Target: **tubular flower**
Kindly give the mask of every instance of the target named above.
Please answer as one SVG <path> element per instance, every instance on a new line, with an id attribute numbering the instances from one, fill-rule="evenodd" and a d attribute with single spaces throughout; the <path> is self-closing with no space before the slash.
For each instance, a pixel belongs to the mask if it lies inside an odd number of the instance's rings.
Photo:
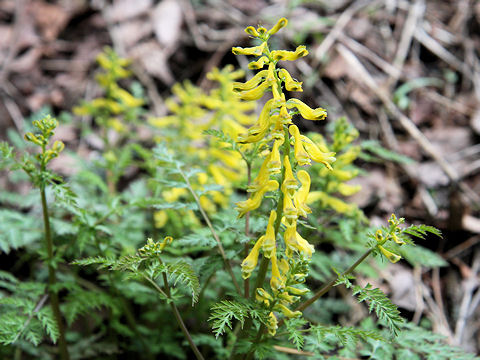
<path id="1" fill-rule="evenodd" d="M 398 255 L 389 251 L 382 246 L 381 245 L 377 245 L 379 249 L 386 258 L 393 263 L 394 263 L 398 262 L 401 258 L 402 257 Z"/>
<path id="2" fill-rule="evenodd" d="M 289 132 L 294 138 L 294 154 L 295 158 L 300 166 L 309 165 L 310 165 L 311 162 L 309 157 L 303 146 L 301 139 L 301 136 L 298 127 L 295 125 L 291 125 L 289 128 Z"/>
<path id="3" fill-rule="evenodd" d="M 253 100 L 257 100 L 261 98 L 266 90 L 270 87 L 270 82 L 266 81 L 265 81 L 258 86 L 252 89 L 244 91 L 238 93 L 240 98 L 243 100 L 251 101 Z"/>
<path id="4" fill-rule="evenodd" d="M 256 29 L 252 26 L 248 26 L 244 31 L 249 35 L 250 35 L 254 37 L 258 37 L 259 35 Z"/>
<path id="5" fill-rule="evenodd" d="M 259 116 L 257 123 L 247 130 L 247 134 L 243 134 L 239 136 L 239 142 L 244 143 L 258 142 L 260 140 L 265 136 L 270 126 L 270 113 L 273 103 L 274 99 L 270 99 L 272 100 L 267 101 L 262 110 Z"/>
<path id="6" fill-rule="evenodd" d="M 289 158 L 288 156 L 285 156 L 284 159 L 285 177 L 281 187 L 282 191 L 284 194 L 288 194 L 288 196 L 293 197 L 298 186 L 297 180 L 295 178 L 293 174 Z"/>
<path id="7" fill-rule="evenodd" d="M 272 148 L 270 157 L 269 162 L 267 165 L 268 171 L 272 174 L 276 174 L 281 172 L 281 162 L 280 157 L 279 146 L 283 144 L 283 140 L 275 140 L 275 141 Z"/>
<path id="8" fill-rule="evenodd" d="M 284 305 L 280 304 L 276 304 L 274 307 L 274 310 L 281 311 L 286 317 L 291 318 L 295 318 L 300 316 L 303 314 L 299 311 L 295 311 L 293 312 Z"/>
<path id="9" fill-rule="evenodd" d="M 258 262 L 259 251 L 262 245 L 264 236 L 258 239 L 254 246 L 247 257 L 244 259 L 241 265 L 242 271 L 242 278 L 245 279 L 249 278 L 252 272 L 255 268 Z"/>
<path id="10" fill-rule="evenodd" d="M 324 164 L 329 170 L 333 170 L 330 164 L 336 160 L 335 156 L 334 158 L 335 153 L 333 152 L 326 153 L 321 151 L 308 137 L 301 135 L 300 137 L 302 141 L 310 159 L 316 162 Z"/>
<path id="11" fill-rule="evenodd" d="M 249 185 L 247 191 L 250 192 L 255 192 L 262 188 L 269 179 L 269 172 L 267 166 L 270 160 L 271 153 L 265 157 L 257 176 L 253 181 L 251 185 Z"/>
<path id="12" fill-rule="evenodd" d="M 267 306 L 269 306 L 271 301 L 273 301 L 273 299 L 271 295 L 266 291 L 262 288 L 257 288 L 255 292 L 255 297 L 257 302 L 262 302 Z"/>
<path id="13" fill-rule="evenodd" d="M 265 233 L 262 249 L 263 253 L 266 258 L 270 258 L 275 251 L 276 247 L 276 243 L 274 225 L 275 221 L 277 217 L 277 214 L 275 210 L 271 210 L 269 220 L 267 227 L 266 234 Z"/>
<path id="14" fill-rule="evenodd" d="M 280 107 L 279 120 L 280 124 L 285 125 L 291 124 L 292 123 L 291 118 L 292 120 L 292 116 L 289 114 L 287 109 L 285 105 L 282 105 L 281 109 Z"/>
<path id="15" fill-rule="evenodd" d="M 300 189 L 296 192 L 293 198 L 295 206 L 300 216 L 306 217 L 308 213 L 311 213 L 311 209 L 307 205 L 306 203 L 310 188 L 311 180 L 309 174 L 305 170 L 301 170 L 297 172 L 297 177 L 300 181 L 301 185 Z"/>
<path id="16" fill-rule="evenodd" d="M 287 286 L 285 289 L 285 290 L 294 295 L 304 295 L 310 291 L 309 289 L 305 288 L 301 289 L 290 286 Z"/>
<path id="17" fill-rule="evenodd" d="M 273 59 L 276 60 L 282 60 L 293 61 L 305 56 L 308 55 L 308 51 L 304 45 L 301 45 L 297 47 L 295 51 L 277 50 L 272 51 L 271 54 Z"/>
<path id="18" fill-rule="evenodd" d="M 300 113 L 303 118 L 310 120 L 323 120 L 326 118 L 327 114 L 325 109 L 321 108 L 312 109 L 307 105 L 298 99 L 292 98 L 287 101 L 287 107 L 290 109 L 295 107 Z"/>
<path id="19" fill-rule="evenodd" d="M 275 25 L 274 27 L 267 32 L 270 35 L 272 35 L 278 32 L 281 28 L 285 27 L 288 23 L 288 20 L 285 18 L 281 18 Z"/>
<path id="20" fill-rule="evenodd" d="M 339 183 L 341 184 L 338 184 L 338 192 L 343 195 L 345 196 L 349 196 L 354 194 L 361 190 L 361 186 L 359 185 L 352 185 L 343 183 Z"/>
<path id="21" fill-rule="evenodd" d="M 269 314 L 269 318 L 267 322 L 267 327 L 269 335 L 274 336 L 276 333 L 277 328 L 278 330 L 278 321 L 276 317 L 273 312 L 270 312 Z"/>
<path id="22" fill-rule="evenodd" d="M 301 92 L 303 91 L 302 86 L 302 82 L 298 82 L 294 80 L 293 79 L 290 74 L 286 69 L 280 69 L 279 73 L 279 77 L 284 81 L 286 90 L 289 91 L 296 91 Z"/>
<path id="23" fill-rule="evenodd" d="M 269 60 L 266 56 L 262 56 L 261 58 L 256 61 L 253 61 L 248 64 L 248 68 L 252 70 L 261 69 L 263 68 L 265 64 L 269 64 Z"/>
<path id="24" fill-rule="evenodd" d="M 266 47 L 266 42 L 263 42 L 261 45 L 253 47 L 242 48 L 240 47 L 233 47 L 232 50 L 233 54 L 238 55 L 250 55 L 261 56 Z"/>
<path id="25" fill-rule="evenodd" d="M 258 208 L 260 205 L 264 195 L 268 191 L 274 191 L 278 188 L 279 184 L 276 180 L 270 180 L 258 191 L 254 194 L 252 198 L 247 199 L 247 200 L 236 203 L 237 206 L 236 209 L 239 213 L 238 217 L 240 218 L 244 216 L 248 212 Z"/>
<path id="26" fill-rule="evenodd" d="M 302 254 L 304 258 L 306 258 L 310 259 L 315 251 L 314 246 L 311 244 L 306 240 L 297 232 L 296 234 L 297 240 L 297 247 L 298 251 Z"/>
<path id="27" fill-rule="evenodd" d="M 283 213 L 287 221 L 287 223 L 289 222 L 291 223 L 296 221 L 298 217 L 298 212 L 293 203 L 291 198 L 287 195 L 284 195 L 283 202 Z"/>
<path id="28" fill-rule="evenodd" d="M 267 70 L 263 70 L 259 72 L 258 72 L 254 77 L 247 81 L 243 83 L 241 82 L 233 82 L 232 85 L 232 89 L 237 92 L 239 91 L 243 91 L 250 90 L 258 86 L 264 79 L 268 74 Z"/>
<path id="29" fill-rule="evenodd" d="M 286 253 L 287 257 L 291 257 L 294 251 L 297 250 L 297 246 L 298 246 L 297 242 L 296 229 L 296 222 L 294 222 L 290 224 L 288 222 L 286 225 L 286 229 L 284 233 L 284 240 L 286 248 Z"/>
<path id="30" fill-rule="evenodd" d="M 272 254 L 271 260 L 272 266 L 272 276 L 270 281 L 270 285 L 273 291 L 276 292 L 284 288 L 285 286 L 285 277 L 282 276 L 279 270 L 276 254 Z"/>

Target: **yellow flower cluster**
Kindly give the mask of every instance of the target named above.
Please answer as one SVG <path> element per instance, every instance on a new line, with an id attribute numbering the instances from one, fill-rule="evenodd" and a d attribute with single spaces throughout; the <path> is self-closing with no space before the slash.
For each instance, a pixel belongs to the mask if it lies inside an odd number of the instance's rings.
<path id="1" fill-rule="evenodd" d="M 389 240 L 393 240 L 396 244 L 401 245 L 406 243 L 399 236 L 402 231 L 399 225 L 405 222 L 403 218 L 398 219 L 393 213 L 388 221 L 390 228 L 384 230 L 378 229 L 375 234 L 375 238 L 377 242 L 377 247 L 380 251 L 387 259 L 393 263 L 395 263 L 401 259 L 401 256 L 391 251 L 386 249 L 383 245 Z"/>
<path id="2" fill-rule="evenodd" d="M 248 278 L 256 267 L 261 249 L 264 257 L 271 260 L 271 288 L 274 293 L 274 305 L 272 309 L 280 311 L 289 317 L 299 315 L 288 310 L 287 306 L 297 300 L 292 294 L 285 290 L 287 286 L 288 258 L 291 262 L 295 254 L 303 261 L 311 258 L 315 248 L 297 232 L 297 220 L 299 216 L 306 217 L 311 211 L 307 204 L 311 181 L 309 174 L 304 170 L 297 170 L 298 166 L 310 165 L 312 161 L 323 164 L 328 170 L 332 170 L 331 163 L 335 161 L 335 152 L 325 151 L 309 138 L 301 134 L 299 128 L 291 122 L 293 115 L 299 114 L 306 120 L 322 120 L 326 118 L 326 111 L 321 108 L 313 109 L 296 98 L 286 99 L 284 91 L 302 91 L 302 82 L 296 81 L 286 69 L 277 67 L 278 61 L 292 61 L 309 54 L 304 46 L 298 46 L 295 51 L 277 50 L 270 51 L 268 41 L 271 36 L 287 24 L 287 20 L 282 17 L 272 29 L 247 27 L 245 32 L 261 41 L 260 45 L 247 48 L 233 47 L 232 52 L 237 55 L 252 55 L 259 58 L 249 63 L 249 68 L 259 70 L 253 78 L 243 83 L 234 81 L 232 89 L 240 99 L 248 101 L 259 100 L 267 91 L 272 93 L 272 98 L 267 101 L 259 115 L 257 122 L 237 138 L 240 144 L 256 143 L 266 155 L 257 175 L 248 188 L 250 195 L 249 199 L 236 203 L 239 217 L 259 207 L 266 193 L 280 189 L 279 203 L 276 210 L 271 211 L 266 233 L 259 238 L 242 264 L 242 275 L 244 279 Z M 277 259 L 277 239 L 281 223 L 285 228 L 283 235 L 285 255 L 281 260 Z M 270 316 L 271 325 L 270 329 L 273 333 L 277 321 L 273 312 Z M 272 302 L 266 295 L 263 299 L 266 305 Z M 258 289 L 262 294 L 266 294 L 266 290 Z"/>
<path id="3" fill-rule="evenodd" d="M 320 202 L 323 208 L 332 208 L 336 213 L 343 214 L 351 214 L 358 210 L 355 204 L 348 203 L 337 197 L 337 194 L 344 196 L 350 196 L 360 191 L 361 185 L 353 185 L 345 183 L 359 175 L 359 171 L 352 163 L 356 160 L 359 155 L 361 150 L 360 146 L 352 146 L 351 144 L 358 136 L 358 132 L 354 127 L 349 124 L 345 118 L 341 118 L 335 122 L 335 131 L 333 137 L 333 144 L 328 145 L 320 134 L 313 134 L 312 137 L 315 141 L 320 149 L 325 152 L 329 151 L 328 146 L 330 146 L 336 153 L 336 160 L 334 169 L 329 170 L 324 167 L 314 167 L 313 171 L 319 176 L 314 177 L 321 183 L 317 184 L 322 190 L 313 191 L 309 193 L 306 203 L 310 205 L 315 202 Z"/>
<path id="4" fill-rule="evenodd" d="M 208 139 L 204 134 L 205 130 L 216 129 L 221 131 L 233 140 L 237 140 L 240 133 L 246 132 L 246 126 L 252 125 L 254 120 L 250 114 L 255 107 L 255 103 L 247 103 L 240 100 L 231 91 L 232 83 L 246 74 L 240 70 L 234 71 L 233 66 L 229 65 L 220 70 L 216 68 L 206 75 L 208 79 L 218 84 L 218 87 L 206 92 L 189 82 L 174 85 L 172 89 L 174 96 L 165 102 L 170 114 L 163 117 L 149 119 L 150 124 L 163 130 L 158 140 L 173 144 L 177 147 L 181 147 L 185 157 L 193 164 L 204 163 L 207 171 L 198 174 L 197 183 L 191 185 L 196 189 L 213 184 L 222 185 L 222 191 L 213 190 L 199 197 L 202 207 L 208 212 L 215 212 L 218 206 L 223 207 L 227 206 L 236 184 L 243 180 L 246 174 L 241 156 L 237 151 L 224 149 L 226 144 L 215 138 Z M 163 192 L 163 197 L 168 203 L 177 201 L 183 196 L 187 196 L 188 191 L 184 188 L 173 188 Z M 156 227 L 163 227 L 168 220 L 167 212 L 163 210 L 155 213 Z M 191 210 L 187 216 L 194 216 Z"/>
<path id="5" fill-rule="evenodd" d="M 105 96 L 93 99 L 92 101 L 85 102 L 80 106 L 74 107 L 73 111 L 77 115 L 89 115 L 95 117 L 98 122 L 103 125 L 120 133 L 124 133 L 128 130 L 126 124 L 122 121 L 122 116 L 129 120 L 134 119 L 137 112 L 144 104 L 144 100 L 133 95 L 129 92 L 118 85 L 118 80 L 129 77 L 132 74 L 126 68 L 131 61 L 121 58 L 110 48 L 106 48 L 97 58 L 97 61 L 104 71 L 96 76 L 97 83 L 105 90 Z"/>

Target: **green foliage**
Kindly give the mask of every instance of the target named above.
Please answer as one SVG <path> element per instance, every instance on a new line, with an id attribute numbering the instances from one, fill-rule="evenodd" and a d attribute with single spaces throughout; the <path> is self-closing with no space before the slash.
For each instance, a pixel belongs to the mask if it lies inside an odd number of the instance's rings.
<path id="1" fill-rule="evenodd" d="M 389 328 L 393 335 L 397 335 L 401 325 L 404 321 L 396 305 L 395 306 L 379 288 L 373 288 L 371 284 L 367 284 L 364 288 L 358 285 L 354 285 L 349 281 L 354 277 L 348 276 L 339 276 L 335 285 L 344 284 L 348 289 L 352 288 L 353 295 L 357 296 L 359 302 L 367 301 L 369 312 L 375 311 L 376 314 L 380 321 L 384 322 Z"/>
<path id="2" fill-rule="evenodd" d="M 211 313 L 208 321 L 211 322 L 211 326 L 216 338 L 226 332 L 227 328 L 232 329 L 232 319 L 235 319 L 241 322 L 242 328 L 245 321 L 249 316 L 251 309 L 251 307 L 243 303 L 235 301 L 224 300 L 220 302 L 215 304 L 211 308 Z"/>
<path id="3" fill-rule="evenodd" d="M 0 169 L 8 170 L 7 180 L 12 184 L 28 182 L 45 191 L 52 243 L 51 257 L 46 247 L 38 191 L 21 194 L 0 191 L 0 251 L 7 255 L 9 269 L 0 270 L 0 345 L 0 358 L 13 358 L 15 351 L 27 358 L 56 358 L 62 331 L 50 306 L 56 293 L 72 358 L 106 359 L 122 354 L 140 354 L 146 358 L 194 358 L 186 338 L 197 345 L 205 358 L 292 358 L 274 346 L 314 352 L 318 358 L 344 357 L 382 359 L 474 359 L 445 343 L 442 337 L 403 321 L 398 310 L 379 289 L 351 284 L 351 275 L 339 275 L 336 285 L 343 284 L 380 319 L 378 323 L 366 320 L 354 326 L 343 326 L 353 310 L 340 296 L 321 297 L 302 313 L 296 310 L 312 294 L 328 284 L 337 269 L 348 269 L 367 247 L 377 258 L 398 261 L 401 255 L 414 266 L 438 267 L 447 263 L 434 252 L 413 244 L 412 238 L 423 239 L 430 235 L 442 236 L 436 228 L 424 225 L 400 226 L 404 220 L 391 216 L 388 225 L 372 230 L 363 212 L 348 201 L 348 197 L 361 189 L 347 182 L 364 173 L 355 160 L 408 162 L 412 160 L 387 150 L 374 141 L 358 141 L 359 132 L 345 117 L 329 124 L 327 136 L 307 135 L 329 160 L 311 165 L 311 213 L 295 222 L 304 239 L 291 240 L 299 247 L 286 250 L 288 221 L 271 222 L 266 209 L 281 208 L 279 193 L 268 194 L 257 212 L 249 212 L 248 227 L 233 205 L 253 194 L 246 183 L 247 167 L 253 176 L 268 155 L 271 142 L 286 135 L 278 131 L 261 143 L 243 144 L 242 134 L 256 137 L 255 101 L 245 102 L 232 92 L 232 85 L 245 74 L 230 67 L 210 72 L 211 90 L 205 91 L 187 81 L 172 88 L 173 96 L 165 101 L 169 115 L 144 122 L 148 103 L 139 84 L 131 81 L 127 61 L 108 49 L 97 58 L 102 69 L 97 78 L 103 94 L 75 108 L 75 114 L 92 117 L 94 127 L 83 121 L 81 132 L 99 134 L 100 143 L 88 159 L 69 153 L 76 162 L 76 173 L 65 180 L 46 167 L 63 149 L 62 142 L 49 143 L 58 122 L 42 112 L 26 122 L 26 139 L 10 130 L 8 143 L 0 143 Z M 255 274 L 249 284 L 253 296 L 238 296 L 226 264 L 230 260 L 234 279 L 240 279 L 245 257 L 269 227 L 275 232 L 273 256 L 278 257 L 274 276 L 274 265 L 266 266 L 266 279 L 257 290 Z M 366 259 L 353 270 L 377 278 L 377 264 Z M 325 111 L 300 106 L 290 112 L 319 119 Z M 288 78 L 284 70 L 279 91 L 288 85 L 297 90 L 301 83 Z M 300 45 L 297 52 L 275 51 L 280 58 L 305 54 L 306 49 Z M 171 309 L 177 309 L 187 331 L 183 328 Z M 298 175 L 295 154 L 291 154 L 293 172 Z M 146 128 L 151 137 L 140 137 L 138 133 Z M 48 284 L 52 268 L 57 282 Z M 223 247 L 221 252 L 212 230 L 217 234 Z M 278 117 L 282 108 L 275 108 L 270 115 Z M 270 37 L 259 28 L 261 39 Z M 271 177 L 280 182 L 281 172 Z M 295 104 L 290 98 L 284 106 Z"/>

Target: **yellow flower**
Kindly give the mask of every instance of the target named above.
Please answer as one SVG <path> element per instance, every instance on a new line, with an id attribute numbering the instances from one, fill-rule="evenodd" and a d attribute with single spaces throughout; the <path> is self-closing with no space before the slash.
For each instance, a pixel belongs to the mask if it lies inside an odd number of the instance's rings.
<path id="1" fill-rule="evenodd" d="M 304 170 L 299 170 L 297 173 L 297 177 L 300 181 L 301 185 L 300 189 L 295 193 L 294 198 L 294 203 L 299 215 L 305 217 L 307 216 L 307 214 L 312 212 L 310 208 L 306 205 L 307 198 L 310 190 L 311 180 L 309 174 Z"/>
<path id="2" fill-rule="evenodd" d="M 299 300 L 299 297 L 295 296 L 292 295 L 287 292 L 283 292 L 277 295 L 278 298 L 282 300 L 281 301 L 280 303 L 285 304 L 291 304 Z"/>
<path id="3" fill-rule="evenodd" d="M 341 200 L 337 198 L 330 196 L 323 192 L 319 191 L 313 191 L 308 194 L 307 200 L 307 204 L 310 204 L 316 201 L 321 200 L 323 205 L 330 207 L 337 212 L 342 214 L 349 213 L 356 208 L 354 204 L 348 204 Z"/>
<path id="4" fill-rule="evenodd" d="M 288 20 L 286 18 L 283 18 L 279 19 L 275 26 L 271 28 L 268 32 L 269 35 L 273 35 L 274 34 L 284 27 L 288 24 Z"/>
<path id="5" fill-rule="evenodd" d="M 278 327 L 278 321 L 276 317 L 273 312 L 270 312 L 269 314 L 269 318 L 267 322 L 267 327 L 269 335 L 274 336 Z"/>
<path id="6" fill-rule="evenodd" d="M 292 198 L 286 194 L 284 194 L 283 201 L 283 213 L 287 222 L 294 222 L 297 220 L 298 216 L 298 212 L 294 205 L 292 201 Z"/>
<path id="7" fill-rule="evenodd" d="M 250 55 L 261 56 L 267 44 L 266 42 L 262 42 L 262 44 L 258 46 L 252 47 L 243 48 L 239 47 L 233 47 L 232 50 L 233 54 L 238 55 Z"/>
<path id="8" fill-rule="evenodd" d="M 302 254 L 304 258 L 306 258 L 310 259 L 312 256 L 313 252 L 315 252 L 314 246 L 311 244 L 306 240 L 297 232 L 296 234 L 297 240 L 297 250 Z"/>
<path id="9" fill-rule="evenodd" d="M 270 82 L 266 81 L 265 81 L 258 86 L 252 89 L 240 92 L 238 95 L 242 100 L 250 101 L 255 100 L 257 100 L 261 98 L 266 90 L 270 87 Z"/>
<path id="10" fill-rule="evenodd" d="M 270 211 L 270 215 L 266 231 L 264 238 L 262 249 L 263 253 L 266 258 L 270 258 L 275 251 L 276 247 L 276 241 L 275 236 L 274 223 L 277 217 L 277 214 L 275 210 Z"/>
<path id="11" fill-rule="evenodd" d="M 253 61 L 248 64 L 248 68 L 252 70 L 260 69 L 264 67 L 265 64 L 269 64 L 269 60 L 268 57 L 264 56 L 261 57 L 261 58 L 256 61 Z"/>
<path id="12" fill-rule="evenodd" d="M 293 79 L 290 74 L 286 69 L 280 69 L 279 71 L 279 75 L 280 79 L 284 80 L 286 90 L 289 91 L 296 91 L 301 92 L 303 91 L 302 86 L 302 82 L 298 82 L 294 80 Z"/>
<path id="13" fill-rule="evenodd" d="M 343 183 L 339 183 L 341 184 L 338 184 L 338 190 L 341 194 L 345 196 L 349 196 L 354 194 L 361 190 L 361 186 L 359 185 L 352 185 Z"/>
<path id="14" fill-rule="evenodd" d="M 162 210 L 154 212 L 153 216 L 154 220 L 155 228 L 161 228 L 165 226 L 168 220 L 168 216 L 165 210 Z"/>
<path id="15" fill-rule="evenodd" d="M 255 292 L 255 297 L 257 302 L 262 302 L 268 307 L 273 299 L 269 293 L 262 288 L 257 288 Z"/>
<path id="16" fill-rule="evenodd" d="M 242 278 L 245 279 L 249 278 L 252 272 L 255 268 L 258 262 L 259 251 L 262 245 L 264 236 L 258 239 L 254 246 L 247 257 L 244 259 L 241 265 L 242 271 Z"/>
<path id="17" fill-rule="evenodd" d="M 333 152 L 326 153 L 321 151 L 308 137 L 301 135 L 300 137 L 302 141 L 310 159 L 316 162 L 324 164 L 328 169 L 333 170 L 330 164 L 336 160 L 335 156 L 334 158 L 335 153 Z"/>
<path id="18" fill-rule="evenodd" d="M 148 123 L 152 125 L 153 126 L 162 128 L 163 127 L 168 127 L 174 125 L 175 125 L 178 120 L 177 116 L 170 115 L 172 116 L 157 117 L 153 117 L 148 119 Z"/>
<path id="19" fill-rule="evenodd" d="M 217 208 L 216 206 L 207 196 L 203 195 L 199 197 L 201 207 L 207 212 L 209 213 L 213 213 L 215 212 Z"/>
<path id="20" fill-rule="evenodd" d="M 280 273 L 278 265 L 277 260 L 276 254 L 272 254 L 271 258 L 272 268 L 272 276 L 270 281 L 270 285 L 273 291 L 277 292 L 285 287 L 285 282 L 286 280 Z"/>
<path id="21" fill-rule="evenodd" d="M 232 87 L 233 91 L 243 91 L 250 90 L 256 87 L 266 78 L 268 74 L 268 70 L 264 70 L 260 71 L 253 77 L 249 80 L 243 83 L 241 82 L 234 82 L 232 83 Z"/>
<path id="22" fill-rule="evenodd" d="M 386 258 L 393 263 L 394 263 L 398 262 L 401 258 L 402 257 L 385 249 L 383 246 L 379 245 L 378 246 L 379 249 Z"/>
<path id="23" fill-rule="evenodd" d="M 285 290 L 294 295 L 304 295 L 310 291 L 309 289 L 305 288 L 301 289 L 290 286 L 287 286 L 285 289 Z"/>
<path id="24" fill-rule="evenodd" d="M 270 100 L 266 102 L 259 116 L 257 123 L 247 130 L 247 134 L 243 134 L 238 137 L 239 142 L 244 143 L 258 142 L 264 138 L 270 126 L 270 112 L 273 105 L 274 100 L 270 98 Z"/>
<path id="25" fill-rule="evenodd" d="M 274 310 L 281 311 L 286 317 L 291 318 L 295 318 L 300 316 L 303 314 L 299 311 L 297 311 L 293 312 L 284 305 L 282 304 L 277 304 L 274 306 Z"/>
<path id="26" fill-rule="evenodd" d="M 287 107 L 290 109 L 295 107 L 299 111 L 301 115 L 304 119 L 313 120 L 322 120 L 326 118 L 327 114 L 326 110 L 322 108 L 319 108 L 313 109 L 298 99 L 292 98 L 287 101 Z"/>
<path id="27" fill-rule="evenodd" d="M 303 146 L 301 139 L 301 136 L 298 127 L 295 125 L 291 125 L 289 128 L 289 132 L 294 138 L 294 154 L 295 158 L 300 166 L 309 165 L 310 165 L 311 162 L 309 157 Z"/>
<path id="28" fill-rule="evenodd" d="M 169 203 L 177 201 L 180 197 L 188 193 L 187 189 L 183 188 L 170 188 L 172 189 L 168 190 L 162 192 L 162 196 L 166 202 L 170 202 Z"/>
<path id="29" fill-rule="evenodd" d="M 249 35 L 256 37 L 260 36 L 259 35 L 255 28 L 252 26 L 248 26 L 244 31 Z"/>
<path id="30" fill-rule="evenodd" d="M 264 186 L 264 185 L 269 179 L 269 173 L 267 165 L 269 164 L 271 154 L 270 154 L 265 157 L 265 158 L 257 175 L 257 176 L 253 181 L 248 187 L 247 191 L 250 192 L 255 192 L 257 191 Z"/>
<path id="31" fill-rule="evenodd" d="M 272 174 L 276 174 L 281 172 L 281 162 L 280 157 L 279 146 L 283 144 L 283 140 L 275 140 L 272 148 L 270 157 L 269 162 L 267 165 L 268 171 Z"/>
<path id="32" fill-rule="evenodd" d="M 273 180 L 269 180 L 262 188 L 253 195 L 253 197 L 247 200 L 236 203 L 237 206 L 236 209 L 239 213 L 238 217 L 240 218 L 244 216 L 248 212 L 257 209 L 260 205 L 264 195 L 268 191 L 275 191 L 279 185 L 277 181 Z"/>
<path id="33" fill-rule="evenodd" d="M 285 178 L 282 184 L 281 188 L 285 195 L 285 196 L 289 195 L 287 196 L 293 197 L 298 186 L 297 180 L 295 178 L 292 171 L 291 165 L 289 159 L 290 158 L 286 155 L 284 159 Z"/>
<path id="34" fill-rule="evenodd" d="M 332 175 L 340 181 L 347 181 L 352 179 L 358 175 L 358 170 L 348 170 L 338 169 L 336 168 L 332 170 L 330 174 Z"/>
<path id="35" fill-rule="evenodd" d="M 284 125 L 290 124 L 292 123 L 291 118 L 292 120 L 292 116 L 289 114 L 287 109 L 285 105 L 282 105 L 280 109 L 279 116 L 280 123 Z"/>
<path id="36" fill-rule="evenodd" d="M 119 87 L 114 87 L 112 90 L 112 96 L 128 107 L 139 107 L 143 105 L 144 101 L 131 95 L 130 93 L 123 89 Z"/>
<path id="37" fill-rule="evenodd" d="M 307 52 L 305 45 L 301 45 L 297 47 L 295 51 L 277 50 L 272 51 L 271 54 L 274 60 L 284 60 L 293 61 L 305 56 L 308 55 L 308 50 Z"/>
<path id="38" fill-rule="evenodd" d="M 286 229 L 284 233 L 284 240 L 286 248 L 286 256 L 291 257 L 293 253 L 297 248 L 296 226 L 296 222 L 290 223 L 286 222 Z"/>

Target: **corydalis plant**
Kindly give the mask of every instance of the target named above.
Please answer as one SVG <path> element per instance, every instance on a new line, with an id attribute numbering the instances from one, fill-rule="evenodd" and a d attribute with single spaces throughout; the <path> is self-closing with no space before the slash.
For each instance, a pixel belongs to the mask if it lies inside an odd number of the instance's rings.
<path id="1" fill-rule="evenodd" d="M 306 217 L 311 210 L 306 203 L 310 188 L 311 180 L 307 170 L 298 170 L 299 166 L 310 165 L 312 161 L 324 164 L 329 170 L 335 159 L 335 153 L 323 151 L 309 138 L 301 134 L 298 127 L 291 121 L 294 115 L 299 114 L 306 120 L 324 120 L 327 114 L 323 108 L 313 109 L 301 101 L 295 98 L 286 99 L 284 91 L 302 91 L 302 83 L 294 80 L 287 70 L 278 66 L 279 61 L 294 61 L 309 54 L 304 46 L 298 46 L 295 51 L 276 50 L 270 51 L 268 43 L 270 37 L 286 25 L 288 21 L 282 17 L 272 29 L 247 27 L 245 31 L 262 42 L 258 46 L 247 48 L 233 47 L 232 52 L 237 55 L 249 55 L 258 56 L 257 60 L 249 63 L 249 68 L 261 70 L 252 78 L 244 83 L 237 82 L 233 83 L 233 90 L 243 100 L 252 101 L 259 100 L 265 93 L 271 92 L 272 98 L 266 101 L 257 121 L 246 133 L 239 136 L 239 143 L 257 143 L 259 149 L 263 149 L 266 154 L 257 176 L 249 186 L 250 198 L 236 204 L 240 217 L 260 206 L 267 192 L 276 192 L 277 205 L 276 210 L 271 210 L 266 232 L 255 243 L 251 251 L 242 263 L 242 277 L 248 280 L 257 265 L 260 251 L 263 256 L 254 290 L 256 299 L 264 304 L 270 312 L 270 319 L 266 325 L 271 335 L 275 334 L 277 326 L 276 312 L 280 312 L 288 318 L 300 316 L 300 311 L 293 312 L 288 307 L 299 299 L 298 295 L 302 295 L 309 290 L 295 287 L 304 281 L 308 271 L 306 266 L 315 248 L 297 232 L 297 220 L 299 216 Z M 262 287 L 270 262 L 271 264 L 270 293 Z M 279 234 L 282 223 L 284 227 L 283 234 L 283 247 L 278 244 Z"/>

